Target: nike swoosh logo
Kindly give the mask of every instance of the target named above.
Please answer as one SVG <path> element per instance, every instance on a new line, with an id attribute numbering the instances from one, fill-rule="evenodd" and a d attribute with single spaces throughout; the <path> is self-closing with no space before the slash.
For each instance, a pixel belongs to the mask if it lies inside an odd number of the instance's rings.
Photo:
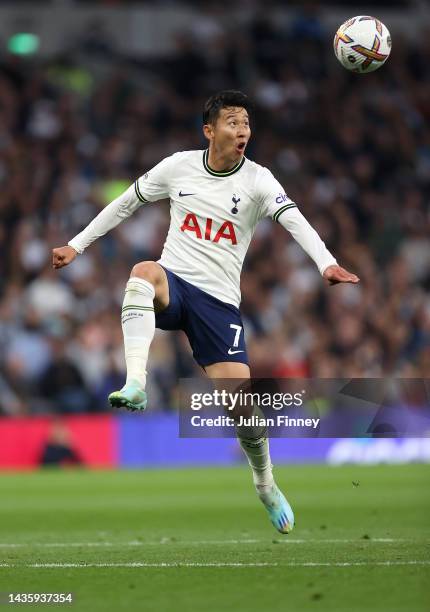
<path id="1" fill-rule="evenodd" d="M 230 355 L 233 355 L 239 353 L 244 352 L 244 350 L 238 350 L 232 351 L 231 347 L 228 351 L 229 356 Z"/>
<path id="2" fill-rule="evenodd" d="M 195 195 L 195 193 L 182 193 L 182 191 L 179 192 L 179 197 L 182 197 Z"/>

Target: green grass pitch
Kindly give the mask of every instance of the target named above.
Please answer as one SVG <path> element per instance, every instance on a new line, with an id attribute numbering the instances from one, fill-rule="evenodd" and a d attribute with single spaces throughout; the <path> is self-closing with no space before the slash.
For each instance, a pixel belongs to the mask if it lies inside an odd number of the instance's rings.
<path id="1" fill-rule="evenodd" d="M 8 592 L 73 592 L 74 604 L 52 605 L 48 608 L 93 612 L 129 610 L 207 612 L 343 611 L 365 611 L 416 612 L 430 610 L 430 466 L 422 465 L 368 467 L 289 466 L 275 469 L 278 483 L 284 489 L 295 510 L 297 526 L 290 536 L 282 536 L 272 528 L 264 509 L 255 496 L 248 468 L 126 471 L 51 471 L 0 475 L 0 549 L 1 553 L 0 592 Z M 32 605 L 31 609 L 44 609 L 48 606 Z"/>

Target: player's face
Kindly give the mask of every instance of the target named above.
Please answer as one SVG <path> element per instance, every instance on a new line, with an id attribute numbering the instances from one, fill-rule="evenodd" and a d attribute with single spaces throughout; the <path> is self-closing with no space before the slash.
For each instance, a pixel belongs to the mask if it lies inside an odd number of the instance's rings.
<path id="1" fill-rule="evenodd" d="M 251 135 L 248 112 L 243 108 L 239 107 L 228 107 L 221 109 L 215 124 L 205 126 L 205 135 L 218 153 L 227 159 L 236 160 L 243 156 L 248 142 Z"/>

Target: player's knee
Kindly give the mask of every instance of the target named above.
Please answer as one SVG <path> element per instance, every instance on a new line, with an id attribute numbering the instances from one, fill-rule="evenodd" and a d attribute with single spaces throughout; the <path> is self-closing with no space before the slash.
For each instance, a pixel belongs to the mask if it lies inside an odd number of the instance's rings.
<path id="1" fill-rule="evenodd" d="M 131 277 L 135 277 L 142 278 L 149 282 L 155 286 L 159 280 L 161 272 L 160 267 L 156 262 L 150 261 L 146 261 L 144 262 L 140 262 L 133 267 L 131 273 Z"/>

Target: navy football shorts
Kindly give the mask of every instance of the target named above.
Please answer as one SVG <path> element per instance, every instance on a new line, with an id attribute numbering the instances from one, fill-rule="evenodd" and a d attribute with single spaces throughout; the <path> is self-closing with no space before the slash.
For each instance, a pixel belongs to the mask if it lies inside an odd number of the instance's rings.
<path id="1" fill-rule="evenodd" d="M 182 330 L 186 333 L 192 349 L 194 358 L 201 367 L 220 362 L 238 362 L 248 364 L 248 359 L 244 337 L 243 326 L 239 309 L 232 305 L 221 301 L 182 279 L 164 267 L 168 279 L 170 299 L 168 307 L 156 315 L 156 327 L 165 330 Z"/>

